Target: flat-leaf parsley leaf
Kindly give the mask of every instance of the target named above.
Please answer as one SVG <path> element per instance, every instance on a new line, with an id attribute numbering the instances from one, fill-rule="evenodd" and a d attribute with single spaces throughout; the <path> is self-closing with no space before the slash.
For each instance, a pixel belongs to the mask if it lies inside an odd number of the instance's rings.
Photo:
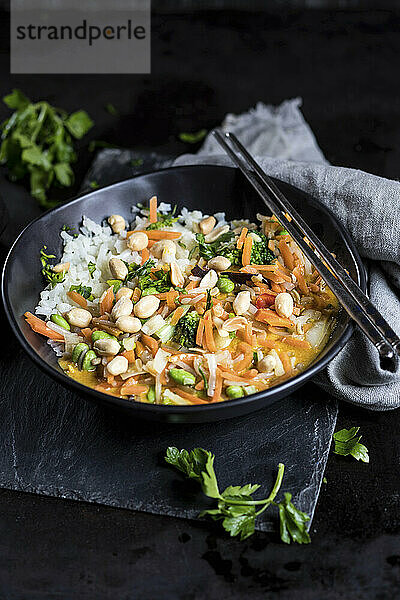
<path id="1" fill-rule="evenodd" d="M 353 427 L 348 430 L 343 429 L 333 434 L 334 443 L 335 443 L 334 453 L 340 455 L 345 456 L 352 455 L 355 459 L 368 463 L 369 459 L 368 450 L 365 445 L 360 443 L 361 435 L 357 436 L 360 427 Z"/>
<path id="2" fill-rule="evenodd" d="M 291 501 L 292 495 L 286 492 L 282 501 L 276 503 L 275 498 L 282 484 L 284 469 L 282 462 L 278 466 L 278 474 L 274 485 L 267 499 L 254 500 L 252 494 L 261 487 L 257 484 L 247 484 L 243 486 L 229 486 L 221 493 L 219 489 L 217 478 L 214 469 L 214 462 L 215 456 L 209 451 L 199 448 L 189 451 L 185 449 L 179 450 L 175 447 L 168 447 L 166 453 L 165 460 L 189 478 L 195 480 L 200 484 L 205 495 L 218 501 L 217 507 L 202 511 L 199 516 L 207 516 L 216 521 L 221 520 L 223 528 L 232 536 L 239 536 L 242 541 L 255 532 L 255 521 L 258 515 L 272 505 L 279 509 L 281 539 L 286 543 L 293 541 L 299 543 L 309 543 L 310 539 L 307 529 L 308 515 L 297 509 Z"/>

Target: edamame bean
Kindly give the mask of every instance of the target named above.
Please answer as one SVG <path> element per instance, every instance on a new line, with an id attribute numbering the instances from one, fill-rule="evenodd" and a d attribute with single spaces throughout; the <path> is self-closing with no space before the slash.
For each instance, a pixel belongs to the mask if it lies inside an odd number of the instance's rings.
<path id="1" fill-rule="evenodd" d="M 237 386 L 231 385 L 233 386 L 228 386 L 225 391 L 225 392 L 228 397 L 228 398 L 233 399 L 239 398 L 244 396 L 244 391 L 242 387 L 241 386 Z"/>
<path id="2" fill-rule="evenodd" d="M 147 393 L 147 401 L 150 403 L 154 403 L 155 401 L 155 387 L 151 385 Z"/>
<path id="3" fill-rule="evenodd" d="M 116 339 L 115 336 L 113 336 L 110 334 L 104 331 L 100 330 L 97 330 L 92 332 L 92 341 L 93 343 L 100 339 Z"/>
<path id="4" fill-rule="evenodd" d="M 176 382 L 181 385 L 191 386 L 195 384 L 196 379 L 194 375 L 189 372 L 179 368 L 173 368 L 169 370 L 169 376 Z"/>
<path id="5" fill-rule="evenodd" d="M 83 351 L 84 352 L 85 352 L 89 350 L 89 346 L 85 343 L 78 343 L 74 348 L 72 354 L 72 360 L 74 363 L 78 363 L 79 358 Z"/>
<path id="6" fill-rule="evenodd" d="M 231 280 L 226 276 L 221 276 L 217 282 L 217 286 L 221 293 L 225 293 L 229 294 L 230 293 L 234 290 L 235 286 L 234 282 Z"/>
<path id="7" fill-rule="evenodd" d="M 92 365 L 92 360 L 96 359 L 97 357 L 96 353 L 92 350 L 89 350 L 85 355 L 82 365 L 82 370 L 87 371 L 95 370 L 96 367 Z"/>
<path id="8" fill-rule="evenodd" d="M 252 394 L 257 393 L 257 388 L 254 386 L 248 386 L 244 387 L 245 396 L 248 396 Z"/>
<path id="9" fill-rule="evenodd" d="M 57 325 L 68 331 L 70 331 L 70 326 L 68 322 L 60 315 L 56 314 L 52 314 L 50 318 L 51 321 Z"/>

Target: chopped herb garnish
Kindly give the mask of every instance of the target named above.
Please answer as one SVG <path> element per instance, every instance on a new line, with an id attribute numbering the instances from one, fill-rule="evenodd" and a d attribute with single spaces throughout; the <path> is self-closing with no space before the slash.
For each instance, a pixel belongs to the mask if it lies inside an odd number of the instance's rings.
<path id="1" fill-rule="evenodd" d="M 142 158 L 135 158 L 137 159 L 132 159 L 130 163 L 132 167 L 138 167 L 143 165 L 144 161 Z"/>
<path id="2" fill-rule="evenodd" d="M 87 266 L 88 266 L 88 270 L 91 278 L 93 279 L 93 274 L 96 269 L 96 267 L 95 263 L 91 262 L 89 262 Z"/>
<path id="3" fill-rule="evenodd" d="M 164 213 L 157 213 L 157 222 L 150 224 L 147 228 L 147 230 L 156 230 L 163 229 L 166 227 L 172 227 L 174 223 L 179 219 L 174 216 L 176 212 L 176 205 L 173 209 L 171 212 L 163 214 Z"/>
<path id="4" fill-rule="evenodd" d="M 90 188 L 95 189 L 97 189 L 99 186 L 100 185 L 96 182 L 98 181 L 92 180 L 89 184 Z"/>
<path id="5" fill-rule="evenodd" d="M 235 235 L 231 230 L 218 238 L 215 242 L 209 243 L 205 243 L 205 238 L 203 234 L 196 234 L 196 241 L 197 239 L 199 253 L 201 257 L 208 261 L 215 256 L 223 256 L 229 259 L 233 265 L 241 265 L 241 257 L 242 251 L 236 248 L 236 239 Z"/>
<path id="6" fill-rule="evenodd" d="M 112 149 L 116 148 L 120 148 L 122 147 L 115 144 L 100 140 L 92 140 L 89 144 L 88 148 L 89 152 L 92 152 L 98 148 L 112 148 Z"/>
<path id="7" fill-rule="evenodd" d="M 87 300 L 92 301 L 93 301 L 94 297 L 92 293 L 92 288 L 88 286 L 85 286 L 81 284 L 77 285 L 73 285 L 71 286 L 69 291 L 75 291 Z"/>
<path id="8" fill-rule="evenodd" d="M 122 286 L 123 282 L 120 280 L 113 279 L 109 279 L 108 281 L 107 279 L 107 284 L 110 288 L 112 285 L 113 289 L 115 295 L 116 294 Z"/>
<path id="9" fill-rule="evenodd" d="M 12 93 L 3 98 L 4 103 L 15 112 L 1 125 L 2 135 L 2 142 L 0 152 L 0 161 L 7 165 L 10 178 L 14 181 L 29 177 L 31 194 L 43 208 L 53 207 L 58 202 L 49 200 L 47 196 L 48 192 L 52 186 L 67 187 L 71 186 L 74 180 L 74 175 L 71 164 L 77 160 L 72 138 L 81 139 L 94 124 L 85 111 L 81 110 L 69 115 L 64 111 L 54 107 L 45 101 L 33 103 L 19 90 L 14 89 Z"/>
<path id="10" fill-rule="evenodd" d="M 207 130 L 206 129 L 202 129 L 198 131 L 193 133 L 191 133 L 183 132 L 179 134 L 179 139 L 183 142 L 191 144 L 195 144 L 200 142 L 201 141 L 205 138 L 207 134 Z"/>
<path id="11" fill-rule="evenodd" d="M 212 308 L 213 304 L 213 302 L 210 289 L 207 289 L 207 293 L 205 311 L 206 311 Z"/>
<path id="12" fill-rule="evenodd" d="M 48 283 L 54 288 L 56 284 L 64 281 L 65 277 L 65 271 L 60 271 L 62 272 L 57 273 L 52 270 L 52 266 L 48 264 L 49 259 L 53 259 L 56 258 L 55 255 L 46 253 L 47 246 L 43 246 L 43 247 L 40 251 L 40 258 L 42 266 L 42 273 Z"/>
<path id="13" fill-rule="evenodd" d="M 350 430 L 343 429 L 333 434 L 334 443 L 335 443 L 334 453 L 339 455 L 346 456 L 351 455 L 357 460 L 367 463 L 369 462 L 368 450 L 365 445 L 360 443 L 361 435 L 357 436 L 360 427 L 352 427 Z"/>
<path id="14" fill-rule="evenodd" d="M 207 497 L 217 500 L 217 507 L 202 511 L 199 516 L 208 516 L 214 520 L 222 520 L 222 527 L 233 537 L 238 535 L 242 541 L 254 533 L 256 517 L 272 505 L 279 509 L 280 533 L 282 541 L 288 544 L 292 541 L 299 543 L 310 543 L 310 538 L 306 526 L 310 519 L 308 515 L 296 508 L 291 501 L 292 495 L 284 492 L 284 499 L 279 502 L 274 501 L 281 486 L 284 472 L 284 465 L 279 463 L 276 481 L 267 499 L 255 500 L 252 495 L 261 487 L 257 485 L 249 484 L 242 486 L 229 486 L 221 494 L 214 468 L 214 462 L 215 456 L 210 452 L 201 448 L 196 448 L 190 451 L 184 449 L 180 450 L 174 447 L 168 447 L 166 453 L 165 460 L 184 474 L 187 478 L 196 480 L 201 486 L 203 492 Z"/>
<path id="15" fill-rule="evenodd" d="M 187 247 L 182 241 L 178 240 L 177 242 L 179 246 L 183 248 L 183 249 L 187 249 Z"/>

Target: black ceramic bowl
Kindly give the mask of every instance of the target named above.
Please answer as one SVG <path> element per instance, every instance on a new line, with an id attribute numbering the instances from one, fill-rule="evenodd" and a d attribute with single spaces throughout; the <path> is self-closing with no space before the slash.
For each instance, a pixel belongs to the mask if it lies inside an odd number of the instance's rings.
<path id="1" fill-rule="evenodd" d="M 159 200 L 191 209 L 201 209 L 204 213 L 227 212 L 227 218 L 249 218 L 255 221 L 257 212 L 266 213 L 262 202 L 237 169 L 217 166 L 186 166 L 166 169 L 137 177 L 87 194 L 46 213 L 26 227 L 12 247 L 4 268 L 2 283 L 2 291 L 6 312 L 12 328 L 20 342 L 34 362 L 45 372 L 63 385 L 86 397 L 126 411 L 137 417 L 175 422 L 202 422 L 234 417 L 265 407 L 286 396 L 304 383 L 327 365 L 349 339 L 353 327 L 343 310 L 329 341 L 315 362 L 298 376 L 270 389 L 251 396 L 209 405 L 185 406 L 161 406 L 130 401 L 103 394 L 80 384 L 65 375 L 58 365 L 55 355 L 41 336 L 34 333 L 25 322 L 23 315 L 25 311 L 33 311 L 44 284 L 42 279 L 39 252 L 44 243 L 60 257 L 63 249 L 59 233 L 64 223 L 77 230 L 84 214 L 99 223 L 113 213 L 122 214 L 127 220 L 131 221 L 131 206 L 137 202 L 146 202 L 152 195 L 157 195 Z M 339 260 L 357 282 L 365 289 L 364 269 L 355 247 L 346 233 L 329 211 L 306 194 L 282 182 L 277 182 L 279 186 L 329 249 L 337 255 Z"/>

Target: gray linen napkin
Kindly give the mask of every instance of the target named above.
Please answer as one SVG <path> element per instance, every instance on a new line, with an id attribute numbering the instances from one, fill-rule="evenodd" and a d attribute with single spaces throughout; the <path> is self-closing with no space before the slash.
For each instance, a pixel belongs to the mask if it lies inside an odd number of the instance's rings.
<path id="1" fill-rule="evenodd" d="M 227 115 L 221 129 L 233 131 L 259 162 L 268 174 L 291 184 L 307 192 L 331 209 L 351 235 L 366 263 L 369 273 L 369 294 L 372 301 L 398 334 L 400 334 L 400 235 L 398 226 L 400 214 L 400 183 L 353 169 L 331 166 L 325 159 L 300 111 L 301 99 L 284 101 L 279 107 L 272 107 L 259 103 L 255 109 L 241 115 Z M 360 331 L 356 330 L 347 345 L 329 365 L 323 373 L 315 378 L 316 383 L 337 398 L 374 410 L 388 410 L 400 407 L 400 369 L 393 374 L 380 369 L 378 351 Z M 197 155 L 185 155 L 177 159 L 174 164 L 216 164 L 231 165 L 230 161 L 221 151 L 214 139 L 208 136 L 202 148 Z"/>

